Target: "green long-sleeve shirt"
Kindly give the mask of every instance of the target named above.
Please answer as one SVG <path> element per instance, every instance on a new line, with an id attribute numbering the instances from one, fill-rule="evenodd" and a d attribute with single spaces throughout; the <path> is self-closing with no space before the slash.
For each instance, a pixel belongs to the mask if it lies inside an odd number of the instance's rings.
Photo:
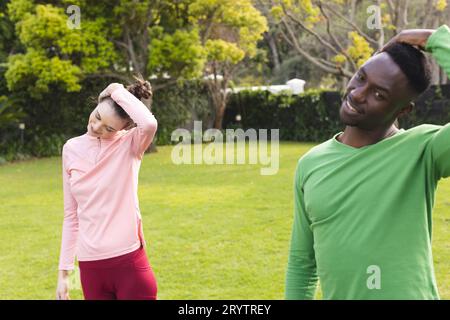
<path id="1" fill-rule="evenodd" d="M 440 299 L 434 274 L 431 245 L 432 223 L 432 212 L 438 180 L 450 176 L 450 123 L 444 126 L 430 125 L 421 125 L 408 130 L 401 129 L 397 134 L 378 143 L 360 148 L 351 147 L 336 140 L 337 134 L 331 139 L 313 148 L 299 160 L 295 176 L 294 200 L 294 221 L 286 280 L 286 299 L 313 299 L 319 278 L 324 299 Z M 450 75 L 450 28 L 442 26 L 429 37 L 426 47 L 443 68 Z"/>

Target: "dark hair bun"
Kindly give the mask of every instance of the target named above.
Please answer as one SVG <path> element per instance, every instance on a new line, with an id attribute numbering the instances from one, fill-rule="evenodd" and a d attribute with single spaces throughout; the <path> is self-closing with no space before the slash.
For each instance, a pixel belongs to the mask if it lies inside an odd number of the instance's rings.
<path id="1" fill-rule="evenodd" d="M 139 99 L 146 99 L 146 100 L 151 98 L 153 94 L 151 84 L 140 77 L 135 77 L 136 81 L 135 83 L 128 86 L 127 90 Z"/>

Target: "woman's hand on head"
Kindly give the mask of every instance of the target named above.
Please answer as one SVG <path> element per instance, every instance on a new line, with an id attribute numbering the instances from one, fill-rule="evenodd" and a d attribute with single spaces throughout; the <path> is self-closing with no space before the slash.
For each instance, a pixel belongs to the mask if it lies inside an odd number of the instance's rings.
<path id="1" fill-rule="evenodd" d="M 118 83 L 112 83 L 108 85 L 108 87 L 103 90 L 100 94 L 98 99 L 99 101 L 106 97 L 107 97 L 111 96 L 112 92 L 118 88 L 124 88 L 124 86 L 122 84 Z"/>

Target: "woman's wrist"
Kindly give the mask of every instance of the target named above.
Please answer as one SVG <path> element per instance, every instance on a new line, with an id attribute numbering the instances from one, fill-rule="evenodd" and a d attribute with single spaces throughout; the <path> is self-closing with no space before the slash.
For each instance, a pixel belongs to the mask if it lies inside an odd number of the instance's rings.
<path id="1" fill-rule="evenodd" d="M 111 83 L 108 87 L 108 91 L 109 95 L 112 95 L 113 92 L 119 89 L 121 89 L 125 87 L 122 84 L 118 83 Z"/>
<path id="2" fill-rule="evenodd" d="M 112 83 L 107 87 L 100 93 L 99 98 L 98 97 L 99 102 L 104 98 L 109 97 L 111 96 L 113 92 L 119 88 L 124 88 L 124 86 L 122 84 L 118 83 Z"/>
<path id="3" fill-rule="evenodd" d="M 59 277 L 63 278 L 67 278 L 70 274 L 70 270 L 59 270 Z"/>

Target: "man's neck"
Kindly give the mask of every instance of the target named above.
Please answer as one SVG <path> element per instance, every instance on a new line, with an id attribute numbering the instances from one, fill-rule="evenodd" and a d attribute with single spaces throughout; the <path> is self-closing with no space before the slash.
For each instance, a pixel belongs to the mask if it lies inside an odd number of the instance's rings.
<path id="1" fill-rule="evenodd" d="M 397 133 L 399 130 L 394 124 L 390 127 L 372 131 L 363 130 L 359 128 L 355 127 L 347 126 L 344 131 L 341 135 L 337 137 L 340 142 L 346 144 L 355 148 L 360 148 L 365 146 L 374 144 Z"/>

